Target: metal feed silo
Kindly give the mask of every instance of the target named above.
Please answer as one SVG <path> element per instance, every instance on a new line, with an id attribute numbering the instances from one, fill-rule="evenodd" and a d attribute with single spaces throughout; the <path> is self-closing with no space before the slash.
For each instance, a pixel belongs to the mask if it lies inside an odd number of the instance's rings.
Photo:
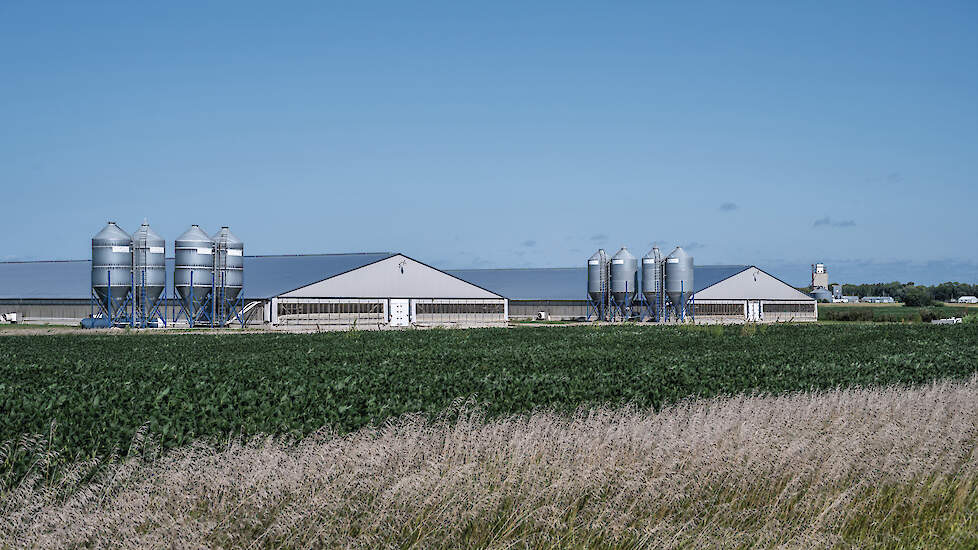
<path id="1" fill-rule="evenodd" d="M 665 260 L 665 291 L 673 305 L 674 310 L 678 319 L 684 319 L 690 313 L 686 308 L 689 298 L 693 293 L 694 259 L 680 247 L 676 247 Z"/>
<path id="2" fill-rule="evenodd" d="M 216 286 L 224 289 L 223 299 L 228 302 L 234 302 L 240 293 L 243 286 L 243 242 L 233 235 L 227 226 L 223 226 L 212 238 L 215 249 L 215 272 L 217 277 Z"/>
<path id="3" fill-rule="evenodd" d="M 137 311 L 143 321 L 147 322 L 159 315 L 154 315 L 154 311 L 166 286 L 165 240 L 160 236 L 144 221 L 138 230 L 132 235 L 133 273 L 133 288 Z"/>
<path id="4" fill-rule="evenodd" d="M 214 261 L 213 242 L 209 236 L 197 225 L 192 225 L 189 229 L 176 239 L 174 245 L 175 258 L 174 279 L 174 286 L 179 296 L 183 307 L 192 318 L 192 322 L 196 322 L 198 311 L 204 303 L 212 290 Z"/>
<path id="5" fill-rule="evenodd" d="M 612 298 L 622 311 L 629 306 L 631 301 L 639 291 L 638 284 L 638 260 L 623 246 L 613 257 L 611 261 L 611 290 Z"/>
<path id="6" fill-rule="evenodd" d="M 592 314 L 599 320 L 606 320 L 606 315 L 610 289 L 610 264 L 607 254 L 604 249 L 600 249 L 587 260 L 587 292 L 588 298 L 586 319 L 590 320 Z"/>
<path id="7" fill-rule="evenodd" d="M 662 260 L 661 253 L 658 247 L 653 247 L 642 259 L 642 270 L 641 291 L 649 307 L 654 308 L 657 306 L 660 293 L 662 290 Z"/>
<path id="8" fill-rule="evenodd" d="M 588 259 L 587 272 L 587 284 L 588 294 L 592 301 L 598 303 L 602 303 L 606 300 L 605 296 L 609 288 L 609 278 L 610 278 L 608 257 L 604 249 L 600 249 Z"/>
<path id="9" fill-rule="evenodd" d="M 131 291 L 132 256 L 130 251 L 131 237 L 111 220 L 101 231 L 92 238 L 92 266 L 91 285 L 101 307 L 107 313 L 109 318 L 114 319 L 125 302 Z"/>

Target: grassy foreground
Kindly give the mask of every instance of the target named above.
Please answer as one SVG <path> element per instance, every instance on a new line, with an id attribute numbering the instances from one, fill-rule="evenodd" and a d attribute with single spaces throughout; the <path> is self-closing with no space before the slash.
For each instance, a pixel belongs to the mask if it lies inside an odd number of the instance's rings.
<path id="1" fill-rule="evenodd" d="M 267 437 L 220 446 L 200 443 L 176 449 L 149 461 L 133 458 L 103 469 L 97 482 L 79 486 L 77 480 L 91 465 L 78 465 L 74 474 L 0 495 L 0 548 L 99 547 L 410 548 L 961 548 L 978 546 L 978 379 L 908 388 L 883 388 L 686 401 L 657 412 L 633 407 L 582 409 L 575 414 L 544 412 L 490 419 L 469 410 L 437 422 L 416 415 L 341 436 L 327 430 L 295 443 Z"/>

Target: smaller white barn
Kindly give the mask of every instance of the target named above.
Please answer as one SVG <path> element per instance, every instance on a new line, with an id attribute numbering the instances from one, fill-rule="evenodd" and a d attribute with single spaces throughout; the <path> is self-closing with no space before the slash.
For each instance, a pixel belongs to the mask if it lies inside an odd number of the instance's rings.
<path id="1" fill-rule="evenodd" d="M 755 266 L 749 266 L 740 271 L 696 292 L 694 296 L 696 322 L 710 322 L 725 323 L 742 321 L 755 322 L 817 321 L 817 304 L 815 300 L 786 283 Z"/>
<path id="2" fill-rule="evenodd" d="M 266 321 L 274 325 L 318 325 L 341 324 L 408 326 L 413 324 L 426 325 L 481 325 L 503 323 L 508 319 L 507 300 L 502 296 L 401 254 L 393 254 L 385 258 L 338 273 L 329 273 L 323 279 L 271 296 L 266 305 Z"/>

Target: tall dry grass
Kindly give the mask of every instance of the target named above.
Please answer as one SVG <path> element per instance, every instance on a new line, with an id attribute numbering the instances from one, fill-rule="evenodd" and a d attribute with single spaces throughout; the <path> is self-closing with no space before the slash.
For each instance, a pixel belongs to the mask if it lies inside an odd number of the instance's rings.
<path id="1" fill-rule="evenodd" d="M 548 413 L 488 420 L 471 410 L 452 420 L 430 422 L 415 416 L 343 436 L 325 432 L 293 444 L 269 438 L 214 447 L 203 443 L 150 459 L 131 459 L 103 467 L 96 482 L 81 482 L 86 465 L 56 479 L 36 479 L 4 491 L 0 501 L 0 547 L 276 548 L 335 547 L 362 548 L 468 548 L 937 547 L 978 545 L 977 435 L 978 380 L 913 388 L 860 389 L 784 396 L 753 396 L 686 402 L 657 413 L 629 408 L 582 410 L 573 416 Z"/>

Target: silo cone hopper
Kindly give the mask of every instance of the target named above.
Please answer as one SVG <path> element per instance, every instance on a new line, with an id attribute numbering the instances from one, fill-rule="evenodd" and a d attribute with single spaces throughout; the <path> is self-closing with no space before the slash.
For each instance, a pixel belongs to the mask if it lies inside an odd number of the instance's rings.
<path id="1" fill-rule="evenodd" d="M 211 286 L 200 286 L 195 281 L 193 287 L 187 286 L 180 286 L 176 289 L 182 304 L 185 309 L 196 314 L 207 300 L 212 290 Z"/>
<path id="2" fill-rule="evenodd" d="M 118 286 L 113 284 L 111 288 L 111 303 L 109 299 L 109 287 L 105 286 L 94 287 L 95 292 L 101 306 L 111 313 L 113 317 L 117 316 L 125 304 L 130 293 L 130 289 L 127 277 L 126 286 Z"/>
<path id="3" fill-rule="evenodd" d="M 152 312 L 159 302 L 159 300 L 164 291 L 165 287 L 156 285 L 151 286 L 147 285 L 145 288 L 146 301 L 145 308 L 147 315 Z"/>

